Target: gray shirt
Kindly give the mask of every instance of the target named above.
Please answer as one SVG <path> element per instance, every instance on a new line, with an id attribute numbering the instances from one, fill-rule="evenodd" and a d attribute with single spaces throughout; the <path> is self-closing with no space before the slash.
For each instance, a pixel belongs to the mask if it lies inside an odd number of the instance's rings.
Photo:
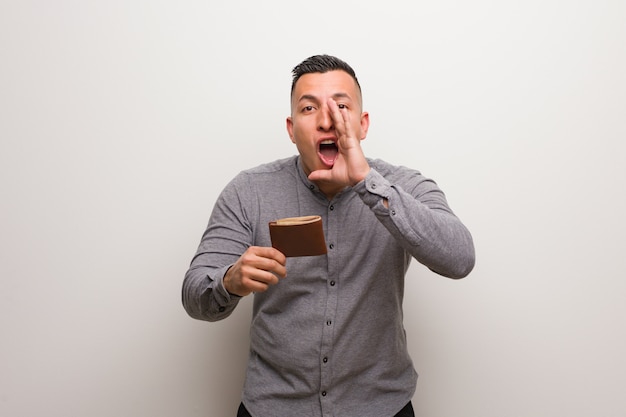
<path id="1" fill-rule="evenodd" d="M 197 319 L 215 321 L 229 316 L 240 299 L 224 290 L 223 277 L 228 269 L 249 246 L 271 246 L 268 223 L 279 218 L 309 215 L 322 216 L 328 253 L 322 256 L 287 258 L 287 277 L 264 292 L 255 294 L 250 334 L 251 346 L 242 400 L 252 415 L 260 417 L 287 417 L 300 416 L 371 417 L 392 416 L 412 399 L 417 377 L 407 350 L 402 307 L 405 274 L 412 257 L 442 276 L 462 279 L 474 266 L 474 248 L 470 233 L 448 207 L 444 194 L 435 183 L 414 170 L 389 164 L 380 160 L 368 160 L 371 170 L 366 179 L 328 200 L 303 172 L 299 158 L 295 156 L 242 172 L 229 183 L 218 198 L 197 252 L 185 277 L 183 287 L 183 304 L 189 315 Z"/>

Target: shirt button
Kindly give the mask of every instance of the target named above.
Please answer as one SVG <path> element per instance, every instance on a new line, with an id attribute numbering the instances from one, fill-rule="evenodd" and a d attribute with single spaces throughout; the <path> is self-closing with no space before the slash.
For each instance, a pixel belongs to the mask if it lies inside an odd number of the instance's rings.
<path id="1" fill-rule="evenodd" d="M 374 182 L 371 186 L 372 189 L 375 189 L 376 188 L 376 184 Z"/>
<path id="2" fill-rule="evenodd" d="M 334 210 L 334 205 L 330 205 L 329 208 L 331 211 Z"/>
<path id="3" fill-rule="evenodd" d="M 313 185 L 309 185 L 309 189 L 312 190 L 314 190 L 315 186 Z"/>
<path id="4" fill-rule="evenodd" d="M 322 391 L 321 394 L 324 398 L 327 394 L 327 392 L 326 391 Z"/>
<path id="5" fill-rule="evenodd" d="M 331 243 L 329 246 L 330 249 L 334 249 L 334 244 Z"/>
<path id="6" fill-rule="evenodd" d="M 327 363 L 328 362 L 328 358 L 326 357 L 324 357 L 323 360 L 324 363 Z"/>
<path id="7" fill-rule="evenodd" d="M 223 312 L 227 309 L 223 306 L 219 307 L 219 312 Z"/>
<path id="8" fill-rule="evenodd" d="M 327 327 L 328 326 L 332 325 L 332 321 L 331 320 L 327 320 L 326 325 L 327 323 Z"/>
<path id="9" fill-rule="evenodd" d="M 395 216 L 396 214 L 395 210 L 393 210 L 392 209 L 391 214 Z"/>
<path id="10" fill-rule="evenodd" d="M 330 281 L 330 286 L 335 286 L 336 282 L 333 280 L 334 281 Z"/>

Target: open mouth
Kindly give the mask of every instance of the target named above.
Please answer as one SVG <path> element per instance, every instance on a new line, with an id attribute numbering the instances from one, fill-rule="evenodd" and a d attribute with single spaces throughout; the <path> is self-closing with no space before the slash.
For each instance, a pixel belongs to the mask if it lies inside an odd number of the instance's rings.
<path id="1" fill-rule="evenodd" d="M 323 163 L 329 167 L 332 167 L 338 155 L 338 148 L 336 144 L 333 140 L 325 140 L 321 142 L 320 141 L 318 153 Z"/>

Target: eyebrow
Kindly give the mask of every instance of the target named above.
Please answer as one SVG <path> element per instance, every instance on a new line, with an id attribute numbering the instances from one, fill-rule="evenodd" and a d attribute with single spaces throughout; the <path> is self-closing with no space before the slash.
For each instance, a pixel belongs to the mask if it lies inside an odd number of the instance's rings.
<path id="1" fill-rule="evenodd" d="M 305 100 L 309 100 L 313 101 L 318 102 L 320 101 L 318 97 L 313 95 L 308 94 L 304 94 L 298 99 L 298 103 Z M 334 99 L 341 98 L 347 98 L 351 100 L 353 99 L 346 93 L 340 92 L 332 95 L 333 100 Z"/>

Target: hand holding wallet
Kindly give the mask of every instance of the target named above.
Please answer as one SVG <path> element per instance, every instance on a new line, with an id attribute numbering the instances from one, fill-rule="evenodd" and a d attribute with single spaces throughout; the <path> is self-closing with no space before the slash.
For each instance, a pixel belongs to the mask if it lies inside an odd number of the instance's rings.
<path id="1" fill-rule="evenodd" d="M 321 216 L 302 216 L 300 217 L 292 217 L 275 220 L 269 223 L 269 229 L 272 246 L 282 252 L 286 257 L 313 256 L 327 254 L 327 250 L 323 230 Z"/>

